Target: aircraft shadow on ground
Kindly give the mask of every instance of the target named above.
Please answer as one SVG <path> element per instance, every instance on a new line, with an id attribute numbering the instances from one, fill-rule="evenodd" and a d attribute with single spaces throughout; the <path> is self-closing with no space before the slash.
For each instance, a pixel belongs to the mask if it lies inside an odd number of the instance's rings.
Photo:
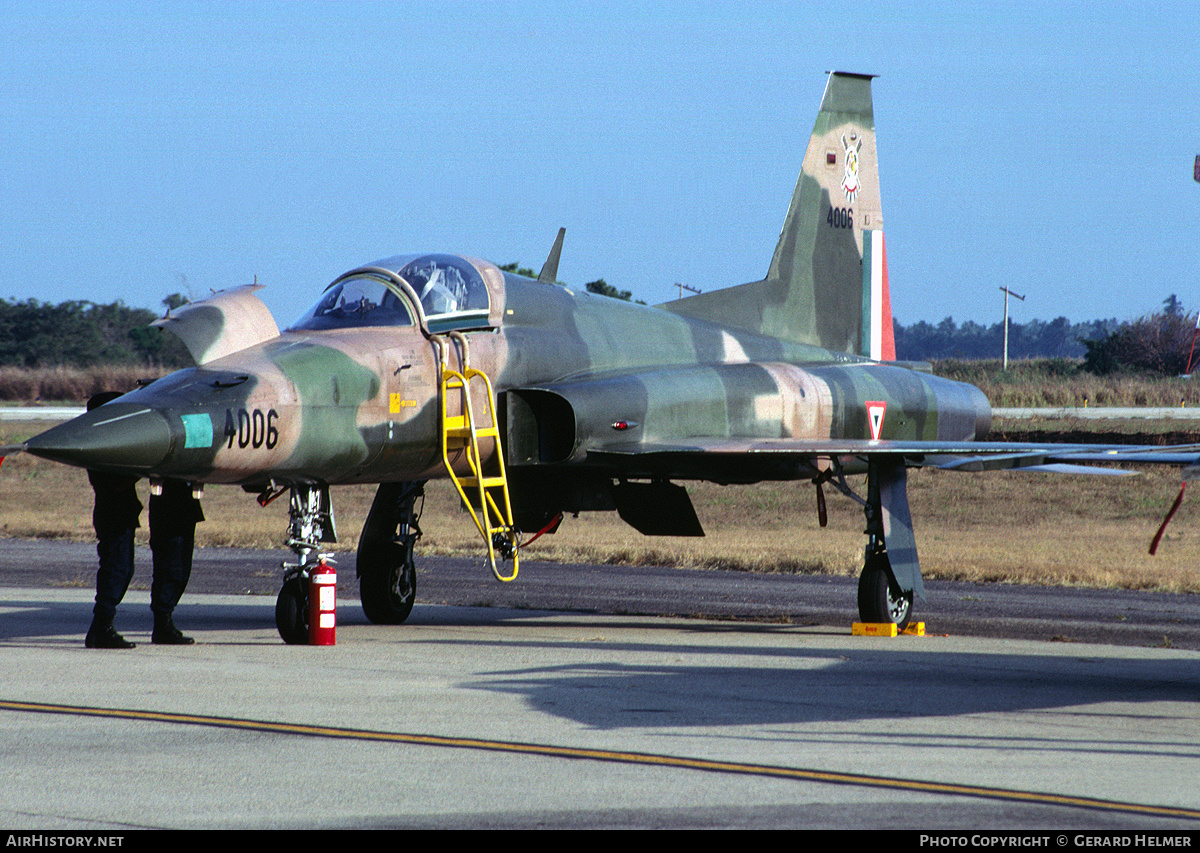
<path id="1" fill-rule="evenodd" d="M 524 650 L 578 651 L 577 662 L 544 667 L 497 669 L 480 673 L 461 687 L 520 696 L 532 711 L 556 716 L 593 729 L 651 728 L 672 729 L 718 726 L 789 727 L 783 738 L 796 738 L 796 724 L 930 718 L 1043 710 L 1083 716 L 1084 731 L 1096 727 L 1096 716 L 1123 726 L 1146 716 L 1137 707 L 1149 703 L 1175 704 L 1168 712 L 1182 726 L 1193 726 L 1200 701 L 1200 658 L 1186 653 L 1157 652 L 1138 660 L 1090 646 L 1070 655 L 1056 655 L 939 651 L 931 646 L 937 639 L 901 638 L 891 647 L 831 648 L 825 632 L 785 626 L 720 626 L 719 630 L 764 637 L 763 643 L 709 644 L 713 630 L 693 632 L 701 643 L 609 642 L 602 640 L 437 640 L 420 636 L 426 626 L 542 623 L 534 613 L 485 608 L 428 609 L 401 627 L 371 627 L 353 604 L 345 609 L 342 625 L 389 632 L 410 648 L 445 649 L 493 645 L 507 659 Z M 1 603 L 0 643 L 42 643 L 80 647 L 91 616 L 91 603 L 31 598 Z M 242 606 L 223 603 L 189 605 L 180 625 L 188 630 L 273 631 L 273 602 L 256 599 Z M 141 600 L 124 604 L 117 629 L 133 634 L 150 631 L 150 608 Z M 1153 742 L 1145 751 L 1197 759 L 1198 745 Z M 643 621 L 606 620 L 601 626 L 584 619 L 588 627 L 606 632 L 647 624 Z M 782 632 L 805 635 L 803 648 L 788 647 L 764 638 Z M 646 655 L 687 662 L 666 665 L 625 662 Z M 1106 742 L 1097 748 L 1139 753 L 1138 743 Z M 758 664 L 732 666 L 719 661 L 733 657 Z M 687 628 L 686 621 L 663 620 L 662 627 Z M 582 626 L 582 622 L 554 620 L 555 628 Z M 1005 745 L 984 737 L 989 748 Z M 895 744 L 894 731 L 880 736 Z"/>
<path id="2" fill-rule="evenodd" d="M 813 648 L 785 652 L 773 647 L 762 652 L 775 661 L 758 666 L 644 665 L 617 663 L 582 663 L 540 668 L 492 671 L 467 684 L 469 688 L 520 695 L 530 708 L 597 729 L 661 727 L 753 726 L 905 719 L 1079 708 L 1076 714 L 1113 720 L 1142 718 L 1136 706 L 1146 703 L 1177 703 L 1180 725 L 1193 725 L 1200 702 L 1200 660 L 1184 658 L 1130 660 L 1092 655 L 1085 657 L 884 650 L 846 652 Z M 674 656 L 748 655 L 745 647 L 666 648 L 654 645 L 656 654 Z M 1176 745 L 1184 757 L 1200 758 L 1200 746 L 1190 742 Z M 596 643 L 581 644 L 581 653 L 595 658 Z M 520 644 L 505 642 L 504 653 L 512 655 Z M 649 653 L 651 649 L 615 649 L 611 652 Z"/>

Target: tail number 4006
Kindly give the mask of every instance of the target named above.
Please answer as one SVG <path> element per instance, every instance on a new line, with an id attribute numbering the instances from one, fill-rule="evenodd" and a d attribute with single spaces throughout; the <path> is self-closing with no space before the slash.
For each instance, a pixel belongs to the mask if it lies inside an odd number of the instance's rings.
<path id="1" fill-rule="evenodd" d="M 227 448 L 233 448 L 235 439 L 239 448 L 251 447 L 273 449 L 278 442 L 277 411 L 272 408 L 266 411 L 256 408 L 250 410 L 244 409 L 227 409 L 224 433 L 227 439 Z"/>
<path id="2" fill-rule="evenodd" d="M 830 207 L 826 220 L 829 226 L 835 228 L 843 228 L 847 229 L 853 227 L 854 217 L 852 208 L 842 208 Z"/>

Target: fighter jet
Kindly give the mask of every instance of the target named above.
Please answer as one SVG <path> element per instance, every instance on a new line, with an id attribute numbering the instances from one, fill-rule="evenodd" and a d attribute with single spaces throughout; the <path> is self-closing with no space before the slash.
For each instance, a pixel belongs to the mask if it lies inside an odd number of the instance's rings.
<path id="1" fill-rule="evenodd" d="M 863 505 L 867 535 L 857 601 L 863 621 L 908 624 L 922 584 L 906 493 L 906 469 L 1065 468 L 1111 461 L 1194 463 L 1196 451 L 986 442 L 991 408 L 980 390 L 895 360 L 870 76 L 831 72 L 793 196 L 765 278 L 651 307 L 584 292 L 556 283 L 562 231 L 536 281 L 464 254 L 406 254 L 359 266 L 336 278 L 299 319 L 282 333 L 251 285 L 184 306 L 159 322 L 186 342 L 198 366 L 178 371 L 12 448 L 76 466 L 205 483 L 239 484 L 265 502 L 290 491 L 288 543 L 298 558 L 286 567 L 276 618 L 284 640 L 303 642 L 308 582 L 324 543 L 336 540 L 329 487 L 349 483 L 380 484 L 358 545 L 357 568 L 364 611 L 376 623 L 401 623 L 413 607 L 416 588 L 414 553 L 425 481 L 450 477 L 471 514 L 497 579 L 516 578 L 522 538 L 556 530 L 565 513 L 614 510 L 639 532 L 657 536 L 704 535 L 683 483 L 702 480 L 725 484 L 812 481 L 823 521 L 826 483 Z"/>

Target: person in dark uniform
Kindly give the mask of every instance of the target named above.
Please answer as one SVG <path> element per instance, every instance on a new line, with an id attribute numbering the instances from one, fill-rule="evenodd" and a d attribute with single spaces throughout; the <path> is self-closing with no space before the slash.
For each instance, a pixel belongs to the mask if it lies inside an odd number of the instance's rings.
<path id="1" fill-rule="evenodd" d="M 116 630 L 113 624 L 117 607 L 126 592 L 134 572 L 134 533 L 139 524 L 142 505 L 134 488 L 138 478 L 134 476 L 89 470 L 88 477 L 95 494 L 93 518 L 99 560 L 93 621 L 86 635 L 85 644 L 88 648 L 131 649 L 136 645 L 124 639 Z M 90 398 L 87 405 L 89 411 L 120 396 L 120 392 L 106 392 Z"/>
<path id="2" fill-rule="evenodd" d="M 182 480 L 163 480 L 160 487 L 152 488 L 149 505 L 150 544 L 153 558 L 153 576 L 151 590 L 151 607 L 154 617 L 153 642 L 157 644 L 192 644 L 193 638 L 183 635 L 173 623 L 173 612 L 186 588 L 191 572 L 196 523 L 205 520 L 200 502 L 194 495 L 192 485 Z"/>
<path id="3" fill-rule="evenodd" d="M 89 470 L 87 475 L 95 493 L 93 521 L 98 543 L 99 568 L 93 621 L 84 641 L 88 648 L 130 649 L 136 647 L 116 631 L 114 624 L 116 610 L 128 588 L 134 573 L 134 534 L 139 525 L 142 506 L 135 488 L 137 476 Z M 152 489 L 149 508 L 150 542 L 153 558 L 153 575 L 151 587 L 151 607 L 154 617 L 152 641 L 157 644 L 189 645 L 195 640 L 182 634 L 173 623 L 173 612 L 187 586 L 191 571 L 195 525 L 204 518 L 200 503 L 193 495 L 191 484 L 176 480 L 165 480 Z M 89 411 L 120 396 L 120 392 L 106 392 L 94 396 L 87 402 Z"/>

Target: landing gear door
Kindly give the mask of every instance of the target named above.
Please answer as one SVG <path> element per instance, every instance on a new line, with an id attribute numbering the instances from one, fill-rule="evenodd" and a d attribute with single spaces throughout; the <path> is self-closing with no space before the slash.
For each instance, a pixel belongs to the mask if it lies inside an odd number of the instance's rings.
<path id="1" fill-rule="evenodd" d="M 906 469 L 902 459 L 878 462 L 879 486 L 884 536 L 888 558 L 895 580 L 904 592 L 911 592 L 924 600 L 923 586 L 906 491 Z"/>

